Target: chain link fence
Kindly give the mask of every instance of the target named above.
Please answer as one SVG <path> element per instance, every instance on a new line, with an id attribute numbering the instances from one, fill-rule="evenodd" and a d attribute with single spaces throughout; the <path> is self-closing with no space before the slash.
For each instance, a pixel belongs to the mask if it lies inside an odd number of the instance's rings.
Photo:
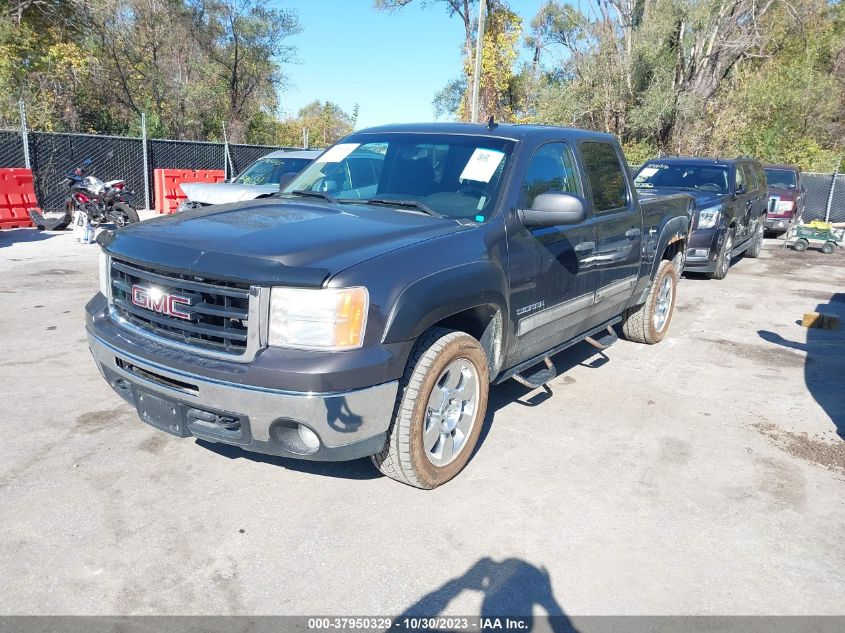
<path id="1" fill-rule="evenodd" d="M 827 214 L 828 200 L 830 200 L 829 222 L 845 222 L 845 174 L 802 173 L 802 180 L 806 189 L 805 211 L 803 217 L 804 221 L 819 219 L 824 220 Z M 831 188 L 835 178 L 835 184 L 831 195 Z"/>
<path id="2" fill-rule="evenodd" d="M 224 143 L 151 139 L 146 142 L 139 138 L 81 134 L 29 132 L 27 137 L 31 167 L 34 173 L 37 199 L 44 210 L 58 210 L 63 207 L 66 194 L 62 181 L 66 172 L 82 164 L 84 160 L 91 158 L 90 173 L 103 180 L 122 179 L 136 192 L 135 206 L 143 207 L 145 200 L 154 200 L 152 171 L 157 168 L 226 170 L 230 177 L 240 173 L 256 160 L 273 151 L 300 148 L 257 145 L 228 144 L 228 159 Z M 845 223 L 845 174 L 803 173 L 802 177 L 806 190 L 805 221 L 827 217 L 829 200 L 829 221 Z M 0 167 L 26 167 L 23 136 L 21 130 L 0 130 Z M 144 154 L 145 148 L 149 173 L 144 174 Z"/>
<path id="3" fill-rule="evenodd" d="M 228 163 L 226 146 L 222 143 L 149 139 L 145 142 L 140 138 L 80 134 L 27 132 L 30 165 L 34 175 L 36 193 L 40 206 L 47 211 L 62 210 L 67 193 L 62 183 L 66 172 L 80 166 L 87 159 L 92 160 L 87 172 L 105 181 L 119 179 L 126 180 L 128 187 L 136 192 L 134 203 L 137 208 L 145 207 L 145 200 L 155 201 L 153 170 L 162 168 L 181 169 L 211 169 L 224 170 L 231 177 L 241 172 L 254 161 L 273 151 L 300 148 L 250 145 L 228 145 Z M 26 167 L 22 132 L 18 130 L 0 130 L 0 167 Z M 148 169 L 146 177 L 144 171 L 144 157 L 145 149 Z"/>

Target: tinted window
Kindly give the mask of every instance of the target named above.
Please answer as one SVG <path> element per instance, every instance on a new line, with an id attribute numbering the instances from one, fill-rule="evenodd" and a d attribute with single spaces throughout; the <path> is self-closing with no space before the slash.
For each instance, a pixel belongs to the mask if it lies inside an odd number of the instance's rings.
<path id="1" fill-rule="evenodd" d="M 763 168 L 759 163 L 755 163 L 753 166 L 757 179 L 759 189 L 764 190 L 767 188 L 767 178 Z"/>
<path id="2" fill-rule="evenodd" d="M 654 188 L 669 188 L 676 189 L 710 191 L 720 193 L 727 193 L 729 180 L 727 167 L 716 165 L 688 164 L 671 162 L 664 162 L 657 160 L 645 164 L 637 174 L 634 181 L 636 187 L 645 189 Z"/>
<path id="3" fill-rule="evenodd" d="M 590 141 L 582 143 L 580 147 L 590 185 L 591 194 L 596 212 L 601 212 L 628 206 L 628 197 L 626 182 L 623 169 L 613 146 L 607 143 Z"/>
<path id="4" fill-rule="evenodd" d="M 750 163 L 743 163 L 741 166 L 748 191 L 757 191 L 759 188 L 755 171 Z"/>
<path id="5" fill-rule="evenodd" d="M 537 195 L 554 191 L 581 194 L 576 171 L 571 151 L 568 146 L 562 143 L 549 143 L 542 146 L 535 151 L 527 170 L 525 179 L 522 184 L 518 206 L 522 208 L 530 208 Z"/>
<path id="6" fill-rule="evenodd" d="M 794 171 L 783 169 L 765 169 L 766 176 L 768 181 L 768 185 L 772 187 L 790 188 L 795 188 L 797 185 L 797 175 Z"/>
<path id="7" fill-rule="evenodd" d="M 746 182 L 744 173 L 742 169 L 741 170 L 741 165 L 737 164 L 735 167 L 735 190 L 738 191 L 741 189 L 747 190 L 748 186 Z"/>

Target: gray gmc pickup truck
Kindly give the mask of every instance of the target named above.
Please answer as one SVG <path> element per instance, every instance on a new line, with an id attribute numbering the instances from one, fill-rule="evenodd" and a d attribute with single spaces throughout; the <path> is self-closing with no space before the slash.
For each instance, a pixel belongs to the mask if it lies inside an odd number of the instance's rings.
<path id="1" fill-rule="evenodd" d="M 514 378 L 529 386 L 542 386 L 556 375 L 550 356 L 583 339 L 601 348 L 614 341 L 614 325 L 631 341 L 660 342 L 669 327 L 688 237 L 692 199 L 685 193 L 639 201 L 618 141 L 608 134 L 553 127 L 460 124 L 390 125 L 357 132 L 327 150 L 274 197 L 194 210 L 137 224 L 103 236 L 100 291 L 87 305 L 87 334 L 92 353 L 105 380 L 147 423 L 175 435 L 235 445 L 251 451 L 313 460 L 346 460 L 369 456 L 384 475 L 419 488 L 433 488 L 455 477 L 468 462 L 484 424 L 490 385 Z"/>

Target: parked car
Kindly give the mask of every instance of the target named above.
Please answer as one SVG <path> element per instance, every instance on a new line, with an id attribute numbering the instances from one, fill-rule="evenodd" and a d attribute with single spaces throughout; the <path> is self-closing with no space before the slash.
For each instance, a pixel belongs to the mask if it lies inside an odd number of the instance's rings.
<path id="1" fill-rule="evenodd" d="M 182 183 L 181 188 L 187 199 L 181 202 L 177 211 L 212 205 L 248 200 L 270 195 L 279 191 L 281 182 L 290 179 L 305 168 L 320 154 L 322 150 L 300 150 L 296 151 L 279 151 L 271 153 L 254 162 L 239 175 L 229 182 L 219 183 Z"/>
<path id="2" fill-rule="evenodd" d="M 682 192 L 690 193 L 696 201 L 684 270 L 705 273 L 711 278 L 722 279 L 728 274 L 732 258 L 743 253 L 748 257 L 757 258 L 762 250 L 765 215 L 767 208 L 767 181 L 762 165 L 756 160 L 748 158 L 726 159 L 671 157 L 665 157 L 647 161 L 636 174 L 634 181 L 639 194 L 644 197 Z"/>
<path id="3" fill-rule="evenodd" d="M 100 291 L 87 305 L 87 336 L 93 355 L 106 382 L 138 411 L 141 420 L 169 433 L 239 446 L 247 450 L 312 460 L 346 460 L 369 456 L 384 475 L 418 488 L 433 488 L 453 478 L 469 460 L 485 421 L 489 386 L 512 377 L 537 388 L 556 376 L 550 356 L 584 339 L 601 348 L 615 341 L 614 324 L 631 340 L 652 344 L 666 336 L 672 316 L 693 199 L 683 194 L 639 200 L 617 139 L 607 134 L 543 126 L 444 124 L 382 126 L 354 133 L 326 151 L 277 196 L 152 219 L 103 238 Z"/>
<path id="4" fill-rule="evenodd" d="M 775 233 L 785 233 L 803 214 L 806 195 L 806 189 L 801 179 L 800 171 L 794 167 L 766 165 L 764 169 L 768 184 L 768 193 L 767 216 L 765 222 L 765 230 Z"/>

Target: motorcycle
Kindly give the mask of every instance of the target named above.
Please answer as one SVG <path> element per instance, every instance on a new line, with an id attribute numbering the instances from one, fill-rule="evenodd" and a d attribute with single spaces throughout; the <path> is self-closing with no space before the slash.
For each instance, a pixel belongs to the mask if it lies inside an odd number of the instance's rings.
<path id="1" fill-rule="evenodd" d="M 139 221 L 138 212 L 131 206 L 130 199 L 134 192 L 126 189 L 126 180 L 113 180 L 105 182 L 87 173 L 92 162 L 90 158 L 85 160 L 81 166 L 67 172 L 62 184 L 70 190 L 65 201 L 65 211 L 56 217 L 46 217 L 34 210 L 29 211 L 30 217 L 40 230 L 61 230 L 67 227 L 73 220 L 75 213 L 80 210 L 84 212 L 88 223 L 95 227 L 105 223 L 110 223 L 119 228 Z"/>

